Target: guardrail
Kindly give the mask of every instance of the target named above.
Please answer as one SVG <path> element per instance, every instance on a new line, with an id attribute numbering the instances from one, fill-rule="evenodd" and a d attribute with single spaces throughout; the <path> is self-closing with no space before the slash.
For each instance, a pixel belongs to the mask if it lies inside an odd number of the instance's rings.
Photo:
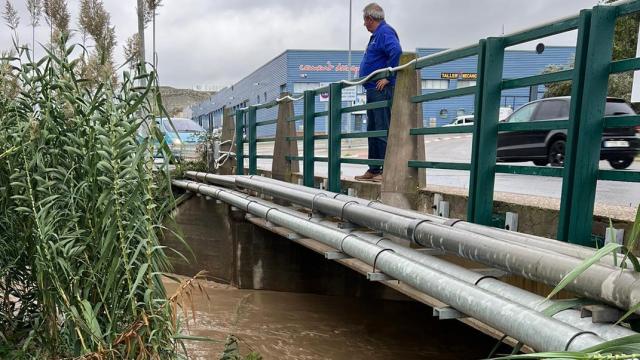
<path id="1" fill-rule="evenodd" d="M 383 69 L 365 78 L 334 83 L 319 89 L 304 91 L 304 114 L 293 117 L 290 121 L 303 120 L 303 137 L 289 137 L 290 141 L 303 140 L 303 156 L 289 156 L 290 161 L 303 160 L 303 183 L 307 186 L 314 186 L 314 162 L 324 161 L 328 162 L 328 190 L 341 193 L 340 178 L 340 165 L 346 163 L 372 165 L 383 165 L 384 159 L 347 159 L 341 157 L 341 140 L 347 138 L 362 138 L 386 136 L 387 131 L 369 131 L 342 135 L 341 126 L 342 113 L 392 106 L 390 102 L 384 101 L 342 108 L 341 93 L 343 88 L 386 77 L 390 74 L 416 70 L 472 56 L 478 57 L 476 86 L 467 87 L 411 96 L 411 102 L 415 104 L 458 96 L 475 95 L 475 123 L 469 126 L 438 128 L 413 128 L 408 131 L 413 136 L 432 134 L 473 133 L 471 163 L 458 163 L 409 160 L 408 167 L 462 170 L 470 171 L 469 199 L 466 220 L 490 226 L 492 219 L 495 173 L 563 177 L 560 215 L 557 239 L 591 246 L 591 228 L 597 180 L 640 182 L 640 172 L 598 169 L 603 128 L 640 126 L 640 116 L 603 116 L 609 74 L 640 70 L 640 57 L 611 62 L 614 27 L 617 18 L 640 11 L 640 0 L 629 0 L 583 10 L 577 15 L 504 36 L 481 39 L 478 44 L 425 56 L 395 69 Z M 504 48 L 573 30 L 578 30 L 574 69 L 514 79 L 503 79 Z M 524 123 L 502 123 L 498 122 L 501 91 L 550 83 L 572 80 L 570 111 L 569 119 Z M 567 129 L 567 143 L 564 167 L 519 166 L 496 164 L 498 131 L 527 131 Z M 256 110 L 277 105 L 273 103 L 253 106 L 236 111 L 237 165 L 238 173 L 243 173 L 243 158 L 249 157 L 249 174 L 256 174 L 256 159 L 265 155 L 255 155 L 257 142 L 274 140 L 256 138 L 256 127 L 274 122 L 256 122 Z M 315 112 L 315 96 L 329 92 L 329 111 Z M 328 135 L 315 135 L 315 118 L 328 115 Z M 328 139 L 328 158 L 315 157 L 314 151 L 317 139 Z M 249 155 L 243 157 L 243 117 L 246 113 Z"/>

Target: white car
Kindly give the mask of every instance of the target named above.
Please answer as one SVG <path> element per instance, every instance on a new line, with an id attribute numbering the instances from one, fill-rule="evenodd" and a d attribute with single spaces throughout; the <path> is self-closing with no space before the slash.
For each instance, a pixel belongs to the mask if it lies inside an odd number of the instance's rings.
<path id="1" fill-rule="evenodd" d="M 449 124 L 443 125 L 444 127 L 455 126 L 472 125 L 474 122 L 474 115 L 465 115 L 461 116 L 458 116 L 454 121 Z"/>

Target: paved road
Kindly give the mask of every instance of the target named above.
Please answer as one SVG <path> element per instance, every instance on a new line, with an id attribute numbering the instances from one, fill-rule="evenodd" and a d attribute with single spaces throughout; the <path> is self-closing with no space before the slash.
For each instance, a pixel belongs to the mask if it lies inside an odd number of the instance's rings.
<path id="1" fill-rule="evenodd" d="M 495 183 L 495 191 L 559 198 L 561 194 L 562 178 L 506 174 L 496 174 Z M 465 162 L 470 162 L 471 146 L 471 135 L 433 135 L 425 137 L 426 157 L 428 161 Z M 637 208 L 640 203 L 640 184 L 608 181 L 599 181 L 597 187 L 596 202 L 606 204 Z M 427 169 L 427 184 L 469 188 L 469 173 L 465 171 L 432 169 Z M 368 167 L 362 165 L 342 164 L 342 177 L 351 177 L 362 174 Z M 362 147 L 362 143 L 354 142 L 352 150 L 343 149 L 343 155 L 349 153 L 366 157 L 366 147 Z M 327 175 L 327 167 L 325 163 L 316 163 L 315 171 L 317 175 Z M 271 161 L 259 159 L 258 168 L 270 169 Z M 628 170 L 640 171 L 640 162 L 636 161 Z M 600 161 L 600 169 L 612 169 L 606 161 Z M 533 165 L 530 161 L 521 163 L 510 163 L 514 165 Z M 327 156 L 321 149 L 319 156 Z"/>

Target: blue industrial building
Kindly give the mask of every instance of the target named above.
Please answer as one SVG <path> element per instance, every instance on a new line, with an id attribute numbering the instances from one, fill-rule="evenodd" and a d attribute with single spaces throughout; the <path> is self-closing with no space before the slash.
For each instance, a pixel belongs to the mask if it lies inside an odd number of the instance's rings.
<path id="1" fill-rule="evenodd" d="M 348 51 L 312 50 L 287 50 L 233 85 L 222 89 L 206 101 L 192 106 L 192 118 L 206 128 L 221 127 L 224 108 L 236 109 L 250 105 L 268 102 L 277 98 L 282 91 L 300 95 L 304 90 L 317 88 L 336 81 L 347 79 L 349 75 Z M 575 47 L 549 47 L 542 52 L 514 50 L 505 51 L 503 78 L 514 78 L 540 74 L 547 65 L 567 65 L 573 60 Z M 426 68 L 421 70 L 422 92 L 426 93 L 475 85 L 477 60 L 474 56 Z M 471 95 L 423 103 L 424 126 L 439 126 L 450 123 L 459 115 L 474 114 L 474 97 Z M 545 89 L 541 85 L 538 89 L 523 88 L 504 91 L 502 95 L 502 106 L 510 107 L 514 109 L 529 101 L 531 96 L 540 97 Z M 366 127 L 366 115 L 363 111 L 349 115 L 344 113 L 343 124 L 343 132 L 364 131 Z M 357 77 L 362 51 L 352 51 L 351 78 Z M 364 103 L 365 98 L 362 86 L 357 86 L 355 98 L 352 93 L 350 101 L 344 102 L 342 106 L 349 106 L 355 103 Z M 273 108 L 258 111 L 258 121 L 275 119 L 277 110 Z M 275 132 L 275 125 L 259 127 L 259 136 L 269 136 Z M 419 57 L 435 53 L 444 49 L 419 48 L 415 50 Z M 317 118 L 316 123 L 316 132 L 326 132 L 327 127 L 326 118 Z M 316 101 L 316 111 L 322 111 L 327 109 L 329 103 L 318 97 Z M 294 108 L 296 115 L 302 114 L 302 101 L 296 101 Z"/>

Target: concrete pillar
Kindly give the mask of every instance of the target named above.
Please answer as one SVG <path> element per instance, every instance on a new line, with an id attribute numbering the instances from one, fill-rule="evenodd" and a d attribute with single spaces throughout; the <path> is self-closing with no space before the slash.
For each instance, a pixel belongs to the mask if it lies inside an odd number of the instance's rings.
<path id="1" fill-rule="evenodd" d="M 286 137 L 291 137 L 296 136 L 295 127 L 295 122 L 287 121 L 294 116 L 293 102 L 289 100 L 285 100 L 279 104 L 278 109 L 277 124 L 272 165 L 272 177 L 275 179 L 288 182 L 291 182 L 291 174 L 299 172 L 299 160 L 291 161 L 286 159 L 287 155 L 298 156 L 298 152 L 297 141 L 288 141 Z M 288 96 L 288 93 L 282 93 L 280 97 Z"/>
<path id="2" fill-rule="evenodd" d="M 226 140 L 228 142 L 220 147 L 221 152 L 227 151 L 236 152 L 235 141 L 235 125 L 234 112 L 229 108 L 225 107 L 223 113 L 223 121 L 222 128 L 221 141 L 223 144 Z M 231 175 L 235 174 L 234 170 L 236 163 L 235 158 L 229 158 L 218 170 L 218 174 L 225 175 Z"/>
<path id="3" fill-rule="evenodd" d="M 422 104 L 415 104 L 410 101 L 411 97 L 421 94 L 421 85 L 419 71 L 409 68 L 398 73 L 396 80 L 386 154 L 384 164 L 383 181 L 381 187 L 381 199 L 383 203 L 402 208 L 415 209 L 418 187 L 425 187 L 426 177 L 424 169 L 411 168 L 407 166 L 409 160 L 425 160 L 425 145 L 423 136 L 413 136 L 409 134 L 409 129 L 423 126 Z M 400 59 L 400 64 L 404 64 L 416 58 L 414 53 L 404 53 Z"/>

